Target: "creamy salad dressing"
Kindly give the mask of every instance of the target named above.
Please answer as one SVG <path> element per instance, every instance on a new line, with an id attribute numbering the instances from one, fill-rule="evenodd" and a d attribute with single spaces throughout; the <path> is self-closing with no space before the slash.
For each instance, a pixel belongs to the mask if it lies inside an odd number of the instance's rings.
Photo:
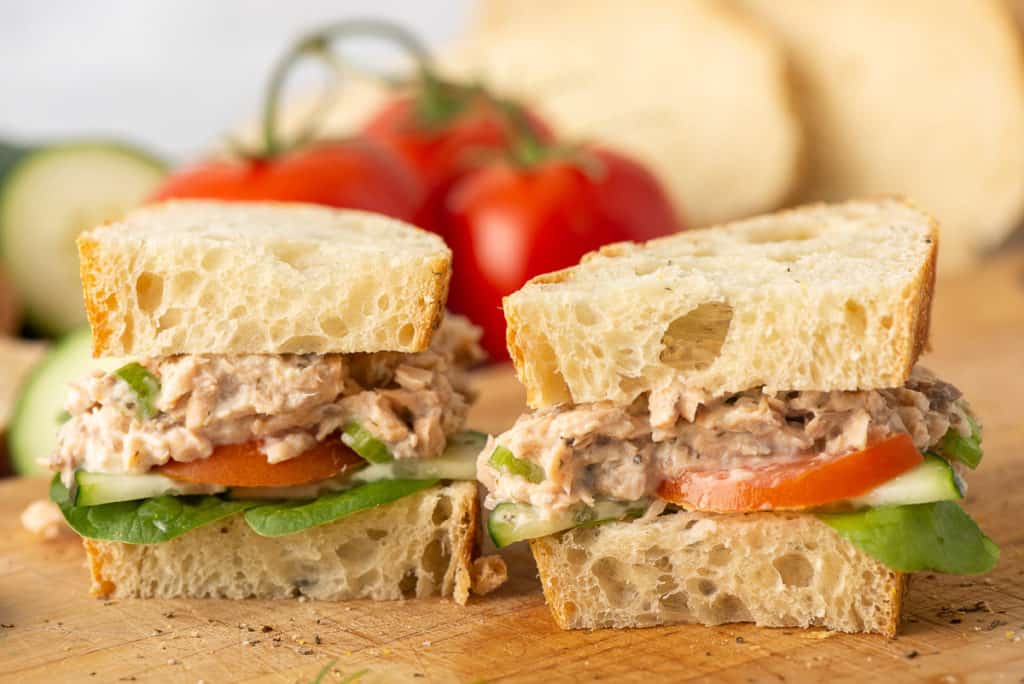
<path id="1" fill-rule="evenodd" d="M 430 350 L 413 354 L 390 352 L 343 355 L 184 355 L 149 359 L 141 362 L 161 383 L 155 402 L 156 415 L 146 420 L 138 415 L 134 390 L 114 374 L 97 372 L 71 385 L 64 405 L 71 418 L 61 427 L 50 467 L 68 472 L 75 469 L 107 473 L 143 473 L 170 460 L 185 461 L 207 458 L 218 445 L 257 441 L 271 464 L 294 458 L 354 420 L 389 447 L 396 458 L 431 458 L 443 452 L 448 436 L 461 429 L 471 398 L 464 369 L 483 355 L 477 344 L 480 332 L 465 319 L 449 314 L 434 336 Z"/>
<path id="2" fill-rule="evenodd" d="M 865 448 L 897 433 L 908 433 L 919 450 L 934 446 L 952 428 L 969 437 L 971 429 L 959 402 L 960 391 L 917 366 L 904 387 L 865 391 L 797 391 L 766 394 L 757 388 L 726 397 L 709 398 L 670 385 L 641 398 L 626 408 L 601 403 L 546 409 L 522 416 L 511 429 L 491 441 L 478 460 L 478 478 L 488 489 L 487 505 L 508 501 L 528 503 L 550 512 L 605 498 L 629 501 L 655 495 L 660 484 L 684 472 L 724 470 L 732 478 L 750 477 L 750 468 L 809 458 L 833 459 Z M 490 455 L 498 444 L 543 468 L 546 478 L 538 483 L 499 471 L 489 464 Z"/>

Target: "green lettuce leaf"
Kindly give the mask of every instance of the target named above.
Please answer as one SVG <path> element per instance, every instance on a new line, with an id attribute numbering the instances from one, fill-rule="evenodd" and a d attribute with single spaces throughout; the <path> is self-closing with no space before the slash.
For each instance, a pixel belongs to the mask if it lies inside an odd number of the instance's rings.
<path id="1" fill-rule="evenodd" d="M 60 508 L 68 524 L 81 536 L 93 539 L 116 541 L 132 544 L 153 544 L 168 541 L 191 530 L 241 512 L 256 504 L 245 501 L 227 501 L 216 496 L 163 496 L 140 500 L 116 502 L 92 506 L 75 506 L 68 491 L 57 474 L 51 483 L 50 497 Z"/>
<path id="2" fill-rule="evenodd" d="M 819 518 L 863 551 L 891 569 L 903 572 L 912 572 L 928 570 L 954 574 L 974 574 L 988 572 L 996 565 L 1000 555 L 999 549 L 979 528 L 975 521 L 953 500 L 912 505 L 872 508 L 853 513 L 819 514 Z"/>
<path id="3" fill-rule="evenodd" d="M 250 527 L 258 534 L 269 537 L 287 535 L 315 526 L 329 523 L 356 512 L 386 504 L 437 484 L 437 479 L 424 480 L 386 480 L 368 483 L 348 490 L 324 494 L 312 501 L 285 501 L 256 506 L 246 510 L 245 518 Z"/>

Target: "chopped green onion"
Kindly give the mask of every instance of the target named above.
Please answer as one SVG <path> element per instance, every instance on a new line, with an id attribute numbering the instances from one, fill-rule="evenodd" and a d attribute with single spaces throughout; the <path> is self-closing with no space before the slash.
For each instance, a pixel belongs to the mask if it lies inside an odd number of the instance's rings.
<path id="1" fill-rule="evenodd" d="M 138 416 L 143 419 L 148 419 L 157 414 L 155 402 L 160 390 L 159 380 L 147 368 L 136 362 L 131 362 L 114 371 L 115 375 L 129 385 L 136 396 L 136 404 Z"/>
<path id="2" fill-rule="evenodd" d="M 489 460 L 489 464 L 493 467 L 512 475 L 523 477 L 528 481 L 535 484 L 542 482 L 545 478 L 545 472 L 540 466 L 530 461 L 515 457 L 510 450 L 501 446 L 496 447 Z"/>
<path id="3" fill-rule="evenodd" d="M 954 428 L 950 428 L 935 448 L 948 459 L 960 461 L 972 469 L 976 468 L 982 459 L 983 453 L 981 446 L 981 433 L 979 424 L 973 417 L 965 413 L 966 417 L 971 428 L 971 435 L 965 438 Z"/>

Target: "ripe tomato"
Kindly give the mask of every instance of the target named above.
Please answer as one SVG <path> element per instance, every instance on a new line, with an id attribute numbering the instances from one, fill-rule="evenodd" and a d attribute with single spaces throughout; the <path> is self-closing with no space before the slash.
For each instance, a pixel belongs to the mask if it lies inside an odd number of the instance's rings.
<path id="1" fill-rule="evenodd" d="M 355 468 L 363 466 L 366 462 L 338 440 L 327 440 L 294 458 L 275 464 L 270 464 L 255 442 L 218 446 L 208 458 L 187 462 L 172 461 L 153 469 L 153 472 L 184 482 L 246 487 L 299 485 L 326 479 Z"/>
<path id="2" fill-rule="evenodd" d="M 426 189 L 427 199 L 417 218 L 417 225 L 443 234 L 443 224 L 440 215 L 445 197 L 457 179 L 499 152 L 506 151 L 520 132 L 516 128 L 523 125 L 529 134 L 544 142 L 551 140 L 550 128 L 535 115 L 514 105 L 497 101 L 480 89 L 443 82 L 431 78 L 429 82 L 423 82 L 415 93 L 395 98 L 378 111 L 363 127 L 363 134 L 385 146 L 415 169 Z"/>
<path id="3" fill-rule="evenodd" d="M 352 140 L 301 148 L 278 157 L 240 161 L 210 161 L 171 175 L 150 199 L 156 201 L 174 198 L 206 198 L 228 200 L 266 200 L 315 203 L 333 207 L 368 210 L 408 221 L 416 220 L 425 197 L 424 187 L 410 168 L 401 160 L 381 146 L 367 140 Z"/>
<path id="4" fill-rule="evenodd" d="M 526 167 L 507 162 L 494 163 L 469 174 L 455 186 L 446 204 L 444 234 L 454 253 L 453 277 L 450 290 L 449 309 L 466 315 L 484 328 L 483 345 L 494 360 L 507 359 L 504 318 L 501 311 L 502 297 L 520 288 L 531 277 L 576 264 L 584 254 L 614 241 L 645 240 L 679 231 L 684 227 L 656 178 L 641 165 L 608 149 L 586 148 L 581 161 L 555 156 Z"/>
<path id="5" fill-rule="evenodd" d="M 753 468 L 740 468 L 739 476 L 730 469 L 685 472 L 680 478 L 663 482 L 658 493 L 663 499 L 689 509 L 707 512 L 741 512 L 809 508 L 862 495 L 921 463 L 924 457 L 915 447 L 909 434 L 902 433 L 855 453 L 829 460 L 815 458 Z"/>

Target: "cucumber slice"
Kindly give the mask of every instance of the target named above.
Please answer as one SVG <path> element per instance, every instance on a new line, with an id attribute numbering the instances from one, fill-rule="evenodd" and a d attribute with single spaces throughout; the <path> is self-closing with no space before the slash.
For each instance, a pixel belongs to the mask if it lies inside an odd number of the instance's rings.
<path id="1" fill-rule="evenodd" d="M 585 525 L 593 525 L 642 515 L 649 502 L 645 499 L 636 502 L 598 501 L 592 506 L 578 504 L 566 510 L 554 512 L 549 518 L 544 518 L 535 506 L 510 502 L 499 504 L 491 513 L 488 520 L 488 531 L 493 541 L 499 549 L 518 541 L 546 536 L 572 528 Z"/>
<path id="2" fill-rule="evenodd" d="M 79 472 L 75 473 L 76 485 L 73 503 L 77 506 L 92 506 L 121 501 L 130 501 L 167 495 L 183 495 L 197 493 L 196 488 L 156 474 L 127 475 Z M 200 485 L 203 494 L 210 494 L 214 493 L 209 486 Z"/>
<path id="3" fill-rule="evenodd" d="M 79 232 L 119 216 L 145 199 L 164 176 L 163 164 L 144 152 L 120 143 L 104 141 L 77 141 L 33 149 L 19 158 L 0 181 L 0 248 L 5 268 L 23 301 L 29 323 L 40 331 L 57 336 L 67 333 L 85 321 L 75 240 Z"/>
<path id="4" fill-rule="evenodd" d="M 50 349 L 30 373 L 22 387 L 9 425 L 8 444 L 14 471 L 22 475 L 40 474 L 46 470 L 36 463 L 37 459 L 49 457 L 56 445 L 56 435 L 63 412 L 63 405 L 67 384 L 94 369 L 112 370 L 122 363 L 115 359 L 98 360 L 91 357 L 91 335 L 88 327 L 83 327 L 63 339 Z"/>
<path id="5" fill-rule="evenodd" d="M 881 485 L 865 495 L 851 500 L 856 507 L 898 506 L 961 499 L 966 491 L 965 484 L 946 460 L 937 456 L 926 454 L 924 462 L 909 471 Z"/>
<path id="6" fill-rule="evenodd" d="M 11 143 L 0 142 L 0 184 L 8 170 L 12 168 L 23 156 L 29 152 L 29 148 L 25 146 L 10 144 Z"/>
<path id="7" fill-rule="evenodd" d="M 439 479 L 448 480 L 476 480 L 476 458 L 486 445 L 487 435 L 477 431 L 466 431 L 452 435 L 443 454 L 435 458 L 413 459 L 400 459 L 385 463 L 372 464 L 356 472 L 352 477 L 353 482 L 363 483 L 387 480 L 405 479 L 414 480 Z"/>

